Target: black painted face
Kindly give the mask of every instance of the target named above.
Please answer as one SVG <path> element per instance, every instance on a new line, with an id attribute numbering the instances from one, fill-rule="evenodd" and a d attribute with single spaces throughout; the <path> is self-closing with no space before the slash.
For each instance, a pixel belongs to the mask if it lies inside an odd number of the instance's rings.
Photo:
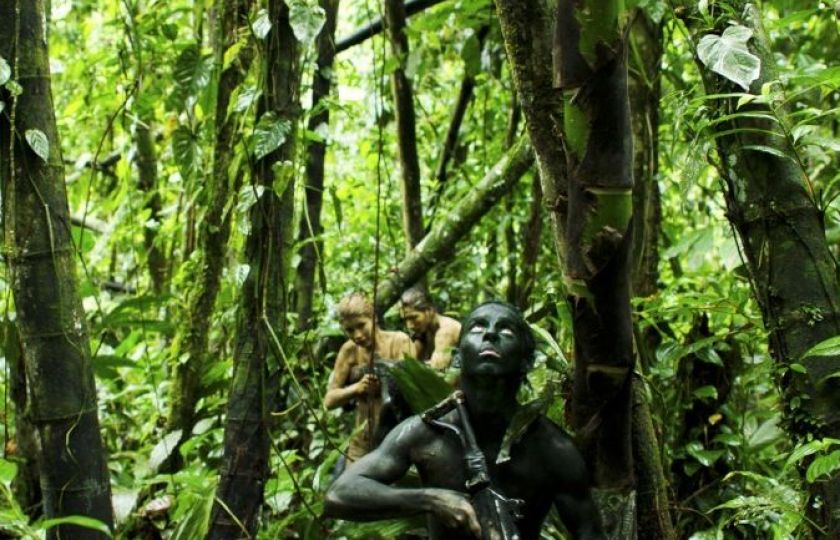
<path id="1" fill-rule="evenodd" d="M 526 362 L 524 340 L 517 330 L 517 314 L 507 306 L 496 304 L 487 304 L 474 310 L 464 324 L 459 344 L 459 351 L 463 373 L 469 375 L 494 375 L 498 376 L 522 374 Z"/>

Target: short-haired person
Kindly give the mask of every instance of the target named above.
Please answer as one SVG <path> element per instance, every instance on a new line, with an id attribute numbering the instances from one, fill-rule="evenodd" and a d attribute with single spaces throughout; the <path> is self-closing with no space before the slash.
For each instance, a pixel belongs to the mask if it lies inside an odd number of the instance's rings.
<path id="1" fill-rule="evenodd" d="M 429 421 L 427 414 L 410 417 L 395 428 L 375 451 L 365 456 L 338 478 L 327 492 L 325 510 L 328 515 L 345 519 L 367 521 L 426 513 L 431 540 L 481 538 L 482 527 L 489 532 L 495 525 L 480 522 L 473 504 L 477 504 L 478 494 L 468 495 L 464 440 L 457 433 L 466 433 L 463 417 L 469 417 L 477 446 L 486 463 L 491 487 L 506 498 L 522 500 L 521 514 L 514 522 L 521 540 L 536 540 L 552 503 L 574 539 L 603 539 L 600 519 L 590 493 L 588 473 L 581 455 L 561 428 L 542 416 L 533 421 L 519 440 L 512 445 L 508 459 L 497 460 L 505 433 L 517 408 L 516 393 L 532 364 L 535 347 L 533 334 L 519 311 L 513 306 L 499 302 L 489 302 L 476 307 L 466 319 L 460 336 L 457 354 L 460 358 L 464 416 L 458 408 Z M 422 488 L 402 488 L 391 485 L 403 476 L 413 464 L 422 479 Z M 453 426 L 456 430 L 440 429 L 441 424 Z"/>
<path id="2" fill-rule="evenodd" d="M 417 286 L 407 290 L 401 295 L 400 306 L 401 315 L 408 329 L 415 346 L 418 359 L 426 362 L 434 369 L 443 370 L 447 369 L 451 363 L 452 349 L 457 346 L 461 325 L 457 320 L 439 313 L 426 292 Z"/>
<path id="3" fill-rule="evenodd" d="M 355 399 L 357 404 L 356 411 L 355 432 L 350 441 L 347 457 L 348 462 L 352 463 L 371 450 L 372 443 L 370 437 L 376 430 L 382 403 L 378 389 L 379 382 L 373 373 L 363 373 L 370 364 L 372 354 L 374 359 L 401 360 L 405 354 L 414 355 L 413 343 L 404 332 L 382 330 L 378 328 L 373 306 L 363 294 L 356 292 L 344 297 L 337 306 L 337 313 L 340 325 L 348 339 L 339 350 L 324 399 L 324 406 L 328 409 L 337 408 Z M 367 422 L 370 417 L 375 424 L 368 428 Z"/>

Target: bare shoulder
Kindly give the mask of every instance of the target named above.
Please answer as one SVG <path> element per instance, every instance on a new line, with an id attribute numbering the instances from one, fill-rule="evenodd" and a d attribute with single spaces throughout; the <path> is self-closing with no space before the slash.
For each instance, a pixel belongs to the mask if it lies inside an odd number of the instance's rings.
<path id="1" fill-rule="evenodd" d="M 435 338 L 441 337 L 454 346 L 457 342 L 461 329 L 461 323 L 455 319 L 441 315 L 439 318 L 439 329 Z"/>
<path id="2" fill-rule="evenodd" d="M 357 355 L 356 354 L 358 347 L 352 340 L 347 340 L 341 347 L 336 357 L 335 366 L 344 365 L 351 367 Z"/>
<path id="3" fill-rule="evenodd" d="M 388 348 L 396 359 L 401 359 L 404 354 L 414 355 L 414 344 L 408 335 L 401 331 L 381 331 L 382 336 L 389 344 Z"/>
<path id="4" fill-rule="evenodd" d="M 413 415 L 400 423 L 390 431 L 379 448 L 399 450 L 409 452 L 422 447 L 433 439 L 434 434 L 426 423 L 421 419 L 420 415 Z"/>
<path id="5" fill-rule="evenodd" d="M 582 455 L 567 432 L 551 420 L 545 417 L 539 417 L 529 431 L 529 443 L 537 453 L 537 457 L 558 480 L 565 484 L 579 485 L 588 483 L 588 477 L 585 462 Z"/>

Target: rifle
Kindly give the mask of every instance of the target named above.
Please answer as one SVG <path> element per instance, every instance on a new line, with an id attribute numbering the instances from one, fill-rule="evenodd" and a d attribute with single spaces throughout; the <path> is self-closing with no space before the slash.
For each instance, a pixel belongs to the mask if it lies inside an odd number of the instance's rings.
<path id="1" fill-rule="evenodd" d="M 456 391 L 453 395 L 421 415 L 422 420 L 431 425 L 453 431 L 457 434 L 463 446 L 467 476 L 465 486 L 472 499 L 481 528 L 481 540 L 517 540 L 521 539 L 515 520 L 521 518 L 521 511 L 524 501 L 507 497 L 494 488 L 484 455 L 477 443 L 465 405 L 464 396 L 461 391 Z M 462 429 L 438 420 L 441 416 L 456 408 L 462 424 Z"/>

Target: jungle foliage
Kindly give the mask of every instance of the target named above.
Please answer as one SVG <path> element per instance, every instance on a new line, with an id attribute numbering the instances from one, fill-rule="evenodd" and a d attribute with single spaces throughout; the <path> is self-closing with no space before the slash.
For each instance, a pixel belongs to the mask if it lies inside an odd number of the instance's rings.
<path id="1" fill-rule="evenodd" d="M 80 352 L 78 379 L 92 367 L 96 388 L 80 396 L 79 419 L 101 433 L 104 457 L 96 445 L 66 447 L 75 463 L 108 464 L 115 538 L 182 540 L 250 534 L 256 538 L 392 538 L 417 522 L 349 523 L 322 519 L 322 496 L 351 431 L 352 413 L 323 410 L 322 400 L 341 332 L 333 308 L 347 291 L 375 292 L 386 328 L 402 328 L 394 301 L 409 281 L 423 280 L 444 312 L 460 317 L 481 300 L 501 297 L 521 306 L 539 339 L 539 357 L 522 398 L 579 437 L 589 428 L 573 417 L 581 345 L 572 338 L 586 303 L 592 262 L 556 239 L 587 235 L 588 198 L 557 187 L 575 175 L 591 119 L 576 100 L 577 83 L 552 80 L 551 45 L 510 30 L 505 5 L 523 10 L 531 37 L 553 26 L 556 6 L 588 2 L 477 0 L 37 0 L 44 5 L 49 57 L 31 59 L 0 42 L 0 178 L 3 184 L 2 369 L 4 455 L 0 461 L 0 538 L 38 538 L 58 529 L 107 536 L 107 514 L 53 516 L 41 499 L 38 456 L 55 416 L 68 417 L 58 360 L 32 361 L 34 281 L 20 281 L 21 235 L 41 236 L 41 261 L 56 271 L 60 303 L 78 315 L 68 347 Z M 840 5 L 810 0 L 624 0 L 608 35 L 626 56 L 633 176 L 617 182 L 635 217 L 618 209 L 633 285 L 629 320 L 623 321 L 620 361 L 625 437 L 641 443 L 598 458 L 622 470 L 594 472 L 635 488 L 635 524 L 640 538 L 822 538 L 840 530 L 840 425 L 834 405 L 840 372 L 840 289 L 836 259 L 840 251 L 840 66 Z M 66 212 L 21 214 L 19 182 L 40 169 L 30 189 L 49 198 L 66 188 Z M 49 114 L 26 115 L 26 93 L 45 95 L 29 78 L 50 83 L 56 128 L 41 125 Z M 19 7 L 29 0 L 0 0 L 0 36 L 26 34 Z M 336 51 L 334 45 L 380 19 L 396 26 Z M 578 14 L 587 51 L 604 27 Z M 239 480 L 254 492 L 240 514 L 227 497 L 242 496 Z M 550 515 L 542 538 L 565 538 L 560 522 Z M 615 338 L 608 327 L 591 342 Z M 36 59 L 52 80 L 36 76 Z"/>

